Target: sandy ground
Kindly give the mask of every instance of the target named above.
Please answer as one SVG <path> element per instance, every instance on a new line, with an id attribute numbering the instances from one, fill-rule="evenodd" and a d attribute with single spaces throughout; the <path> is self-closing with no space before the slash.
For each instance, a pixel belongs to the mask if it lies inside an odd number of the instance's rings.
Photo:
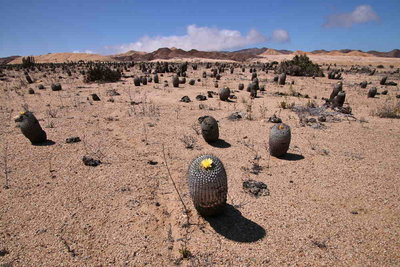
<path id="1" fill-rule="evenodd" d="M 171 73 L 160 77 L 160 84 L 151 83 L 135 88 L 132 77 L 117 83 L 97 84 L 84 84 L 75 72 L 72 79 L 60 71 L 43 79 L 43 73 L 31 73 L 32 78 L 43 82 L 47 89 L 38 91 L 36 85 L 21 85 L 18 77 L 23 77 L 21 72 L 7 71 L 7 75 L 17 77 L 9 82 L 1 82 L 0 107 L 2 172 L 0 194 L 0 263 L 4 266 L 216 266 L 400 266 L 400 260 L 400 164 L 400 120 L 379 118 L 371 114 L 376 108 L 388 102 L 398 102 L 395 95 L 400 93 L 399 87 L 378 85 L 383 72 L 392 70 L 387 66 L 376 75 L 344 74 L 344 89 L 347 93 L 346 101 L 352 108 L 355 119 L 338 116 L 341 121 L 324 123 L 324 128 L 301 127 L 297 114 L 288 109 L 280 109 L 278 103 L 284 101 L 304 106 L 309 100 L 303 98 L 274 96 L 274 92 L 289 92 L 293 90 L 309 95 L 320 106 L 322 97 L 328 97 L 336 81 L 322 78 L 288 77 L 286 85 L 282 86 L 272 83 L 273 73 L 258 72 L 261 85 L 266 85 L 266 92 L 252 101 L 247 91 L 236 91 L 239 81 L 248 84 L 252 74 L 235 69 L 234 75 L 223 73 L 218 87 L 229 86 L 237 97 L 231 102 L 222 102 L 216 97 L 200 102 L 194 98 L 210 90 L 217 91 L 212 78 L 203 79 L 192 87 L 188 83 L 172 88 Z M 228 175 L 228 206 L 223 216 L 205 220 L 197 214 L 189 196 L 186 173 L 190 160 L 203 153 L 213 153 L 223 161 Z M 13 118 L 25 103 L 34 112 L 54 145 L 32 146 L 15 125 Z M 283 159 L 270 157 L 268 151 L 269 117 L 276 114 L 293 129 L 290 156 Z M 213 146 L 208 144 L 196 133 L 198 116 L 211 115 L 219 121 L 221 143 Z M 268 186 L 269 195 L 256 198 L 243 190 L 242 184 L 247 178 L 263 182 Z M 235 111 L 248 112 L 250 106 L 252 119 L 230 121 L 226 117 Z M 165 159 L 185 204 L 190 211 L 187 216 L 166 170 Z M 389 90 L 389 94 L 367 99 L 366 92 L 372 86 Z M 86 167 L 81 160 L 87 154 L 104 162 L 98 167 Z M 61 76 L 62 92 L 50 91 L 50 83 Z M 181 140 L 185 135 L 195 139 L 194 149 L 187 149 Z M 202 68 L 194 72 L 189 66 L 188 78 L 201 78 Z M 65 139 L 78 135 L 83 141 L 67 145 Z M 357 86 L 363 79 L 372 83 L 365 90 Z M 261 173 L 255 174 L 250 171 L 256 162 L 261 166 Z M 110 97 L 105 93 L 110 89 L 116 89 L 121 95 Z M 97 93 L 102 101 L 87 100 L 91 93 Z M 187 94 L 193 102 L 183 103 L 178 101 Z M 389 80 L 400 83 L 400 76 L 389 75 Z M 29 86 L 37 91 L 33 95 L 26 93 Z M 163 87 L 163 80 L 169 80 L 170 87 Z M 398 64 L 397 59 L 387 64 Z M 8 182 L 3 172 L 7 171 Z"/>

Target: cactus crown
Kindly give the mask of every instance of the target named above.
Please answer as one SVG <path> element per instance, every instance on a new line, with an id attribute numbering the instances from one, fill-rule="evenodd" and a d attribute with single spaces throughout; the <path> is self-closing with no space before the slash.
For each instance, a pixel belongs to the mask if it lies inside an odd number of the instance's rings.
<path id="1" fill-rule="evenodd" d="M 202 168 L 203 167 L 206 170 L 211 169 L 213 166 L 213 160 L 211 158 L 207 158 L 203 160 L 202 160 L 200 164 Z"/>

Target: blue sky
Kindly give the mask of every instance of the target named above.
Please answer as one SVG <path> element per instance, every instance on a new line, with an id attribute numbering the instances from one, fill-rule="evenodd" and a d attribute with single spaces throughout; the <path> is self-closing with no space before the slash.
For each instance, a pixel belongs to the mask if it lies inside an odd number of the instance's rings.
<path id="1" fill-rule="evenodd" d="M 175 0 L 171 1 L 85 0 L 70 0 L 66 1 L 50 0 L 0 0 L 2 18 L 0 22 L 0 57 L 14 55 L 35 55 L 60 52 L 91 52 L 105 54 L 121 53 L 131 49 L 136 50 L 152 51 L 161 46 L 174 46 L 187 50 L 193 48 L 201 50 L 234 50 L 251 47 L 266 47 L 281 49 L 311 51 L 317 49 L 333 50 L 347 48 L 351 49 L 389 51 L 400 47 L 400 0 L 386 0 L 380 1 L 372 0 L 356 1 L 333 0 L 329 1 L 315 0 L 281 0 L 225 1 Z"/>

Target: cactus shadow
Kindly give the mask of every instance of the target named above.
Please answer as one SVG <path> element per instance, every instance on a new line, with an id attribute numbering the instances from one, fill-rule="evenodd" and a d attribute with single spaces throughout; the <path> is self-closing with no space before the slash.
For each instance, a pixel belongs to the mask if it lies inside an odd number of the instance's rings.
<path id="1" fill-rule="evenodd" d="M 231 144 L 222 139 L 218 139 L 218 140 L 211 142 L 209 142 L 210 145 L 214 147 L 221 148 L 227 148 L 231 147 Z"/>
<path id="2" fill-rule="evenodd" d="M 209 223 L 212 228 L 219 234 L 230 240 L 243 243 L 248 243 L 255 242 L 265 237 L 266 233 L 265 229 L 256 223 L 242 216 L 241 212 L 235 208 L 231 205 L 227 204 L 224 210 L 223 214 L 213 217 L 207 217 L 205 218 Z"/>
<path id="3" fill-rule="evenodd" d="M 289 153 L 287 153 L 281 157 L 278 158 L 289 161 L 296 161 L 304 159 L 304 156 L 299 154 Z"/>
<path id="4" fill-rule="evenodd" d="M 36 143 L 32 143 L 33 146 L 51 146 L 57 143 L 53 142 L 55 141 L 49 140 L 44 141 L 46 142 Z"/>

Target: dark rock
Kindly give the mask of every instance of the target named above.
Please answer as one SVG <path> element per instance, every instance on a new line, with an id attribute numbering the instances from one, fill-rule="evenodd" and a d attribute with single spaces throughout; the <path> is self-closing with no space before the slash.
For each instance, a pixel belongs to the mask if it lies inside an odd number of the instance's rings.
<path id="1" fill-rule="evenodd" d="M 256 197 L 263 196 L 269 196 L 270 194 L 269 190 L 266 184 L 265 183 L 253 180 L 247 180 L 243 182 L 243 188 L 245 192 L 251 194 Z"/>
<path id="2" fill-rule="evenodd" d="M 183 96 L 180 101 L 181 102 L 187 103 L 191 102 L 190 98 L 187 96 Z"/>
<path id="3" fill-rule="evenodd" d="M 101 161 L 99 160 L 93 159 L 93 158 L 88 156 L 84 156 L 82 159 L 83 163 L 87 166 L 90 166 L 95 167 L 101 164 Z"/>
<path id="4" fill-rule="evenodd" d="M 66 143 L 76 143 L 81 141 L 80 137 L 70 137 L 66 139 Z"/>
<path id="5" fill-rule="evenodd" d="M 207 97 L 203 95 L 197 95 L 196 98 L 196 100 L 200 101 L 204 101 L 207 100 Z"/>

